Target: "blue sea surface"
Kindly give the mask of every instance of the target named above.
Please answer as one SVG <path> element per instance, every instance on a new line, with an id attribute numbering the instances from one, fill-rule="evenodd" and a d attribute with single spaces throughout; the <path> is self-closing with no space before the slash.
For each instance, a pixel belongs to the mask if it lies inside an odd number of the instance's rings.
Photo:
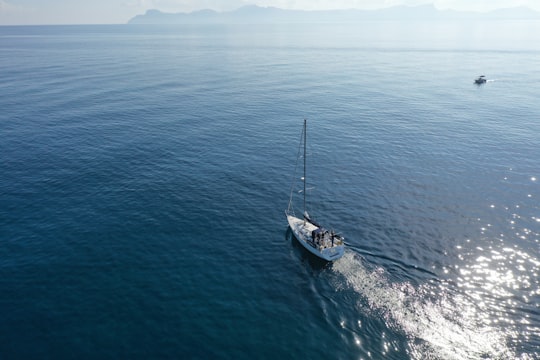
<path id="1" fill-rule="evenodd" d="M 539 359 L 540 349 L 540 27 L 539 21 L 438 23 L 430 22 L 406 23 L 385 21 L 356 24 L 135 26 L 0 26 L 0 359 L 138 359 L 159 358 L 216 359 Z M 346 237 L 345 257 L 326 264 L 311 256 L 292 236 L 285 217 L 304 117 L 308 119 L 308 204 L 311 215 Z M 474 78 L 485 73 L 488 83 L 474 86 Z"/>

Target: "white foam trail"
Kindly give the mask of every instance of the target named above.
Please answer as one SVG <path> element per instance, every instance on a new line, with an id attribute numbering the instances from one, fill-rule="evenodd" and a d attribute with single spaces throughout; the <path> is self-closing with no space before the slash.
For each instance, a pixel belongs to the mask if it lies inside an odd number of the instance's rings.
<path id="1" fill-rule="evenodd" d="M 475 307 L 473 303 L 464 304 L 463 299 L 459 299 L 459 306 L 454 305 L 449 301 L 444 300 L 449 296 L 441 289 L 431 289 L 440 292 L 441 301 L 434 303 L 428 300 L 422 295 L 426 289 L 416 289 L 408 283 L 392 285 L 384 278 L 382 271 L 370 271 L 363 266 L 361 260 L 351 252 L 346 252 L 343 258 L 333 264 L 333 269 L 344 276 L 349 286 L 357 293 L 368 301 L 371 310 L 382 314 L 388 325 L 400 329 L 413 339 L 421 339 L 426 342 L 423 346 L 414 341 L 410 342 L 412 356 L 419 359 L 505 359 L 516 358 L 506 346 L 503 333 L 494 328 L 482 325 L 475 313 Z"/>

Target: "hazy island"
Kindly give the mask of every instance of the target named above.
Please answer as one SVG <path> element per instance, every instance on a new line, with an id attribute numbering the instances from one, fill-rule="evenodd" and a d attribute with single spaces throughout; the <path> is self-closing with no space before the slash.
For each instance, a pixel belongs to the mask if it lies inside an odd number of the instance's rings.
<path id="1" fill-rule="evenodd" d="M 254 5 L 248 5 L 233 11 L 225 12 L 219 12 L 211 10 L 202 10 L 189 13 L 167 13 L 156 10 L 148 10 L 145 14 L 136 16 L 129 20 L 128 24 L 177 24 L 212 23 L 278 23 L 353 22 L 371 20 L 478 20 L 540 20 L 540 13 L 525 7 L 518 7 L 506 9 L 501 9 L 488 12 L 467 12 L 451 10 L 439 10 L 432 5 L 410 6 L 398 6 L 375 10 L 357 10 L 353 9 L 343 10 L 319 11 L 287 10 L 274 7 L 262 7 Z"/>

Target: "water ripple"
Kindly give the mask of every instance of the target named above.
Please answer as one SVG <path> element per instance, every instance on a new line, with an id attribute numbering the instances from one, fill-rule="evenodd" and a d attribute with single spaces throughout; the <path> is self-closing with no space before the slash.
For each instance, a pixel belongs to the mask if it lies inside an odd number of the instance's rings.
<path id="1" fill-rule="evenodd" d="M 432 358 L 443 359 L 481 359 L 485 358 L 502 359 L 515 358 L 515 354 L 507 344 L 513 330 L 503 328 L 486 313 L 483 305 L 478 303 L 474 295 L 462 293 L 459 288 L 451 288 L 446 284 L 442 286 L 424 285 L 416 288 L 409 283 L 391 283 L 386 279 L 382 270 L 369 271 L 362 260 L 352 252 L 347 252 L 343 259 L 334 264 L 333 269 L 344 277 L 349 287 L 369 303 L 369 308 L 372 313 L 385 319 L 389 327 L 404 332 L 409 339 L 409 351 L 412 357 L 418 359 Z"/>

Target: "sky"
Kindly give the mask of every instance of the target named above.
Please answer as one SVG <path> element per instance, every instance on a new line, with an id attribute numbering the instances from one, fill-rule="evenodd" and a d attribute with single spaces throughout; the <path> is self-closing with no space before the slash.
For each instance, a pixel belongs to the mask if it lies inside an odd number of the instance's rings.
<path id="1" fill-rule="evenodd" d="M 125 23 L 135 15 L 143 14 L 149 9 L 156 9 L 166 12 L 190 12 L 203 9 L 210 9 L 218 11 L 230 11 L 245 5 L 273 6 L 286 9 L 315 10 L 340 9 L 376 9 L 400 5 L 407 5 L 412 6 L 426 4 L 432 4 L 439 9 L 450 9 L 466 11 L 479 11 L 483 12 L 496 9 L 525 6 L 540 12 L 540 0 L 0 0 L 0 25 L 29 25 L 52 24 L 120 24 Z"/>

